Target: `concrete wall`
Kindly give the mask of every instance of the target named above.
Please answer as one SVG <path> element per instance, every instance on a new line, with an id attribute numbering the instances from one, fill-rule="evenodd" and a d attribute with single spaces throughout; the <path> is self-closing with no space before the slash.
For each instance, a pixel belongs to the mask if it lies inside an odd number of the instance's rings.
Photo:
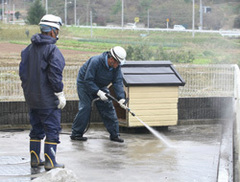
<path id="1" fill-rule="evenodd" d="M 178 107 L 178 120 L 181 121 L 181 120 L 185 121 L 192 120 L 206 120 L 225 119 L 232 118 L 233 114 L 234 106 L 234 101 L 232 97 L 207 97 L 205 98 L 179 98 Z"/>
<path id="2" fill-rule="evenodd" d="M 19 102 L 21 101 L 17 102 L 0 102 L 0 127 L 4 125 L 7 126 L 27 125 L 29 124 L 28 109 L 28 108 L 25 102 Z M 71 124 L 73 121 L 78 111 L 78 101 L 67 101 L 67 103 L 65 107 L 62 111 L 62 121 L 60 122 L 64 123 Z M 91 122 L 100 122 L 100 117 L 97 110 L 95 106 L 94 105 L 91 117 Z"/>
<path id="3" fill-rule="evenodd" d="M 178 104 L 178 119 L 180 124 L 181 124 L 187 121 L 198 120 L 210 120 L 210 122 L 216 119 L 225 119 L 231 117 L 233 112 L 233 98 L 229 97 L 212 97 L 208 98 L 180 98 Z M 29 124 L 28 109 L 25 102 L 0 102 L 0 126 L 9 126 L 24 125 Z M 78 101 L 67 101 L 66 107 L 62 110 L 62 123 L 71 124 L 73 121 L 76 114 L 78 110 Z M 101 122 L 100 116 L 95 106 L 94 105 L 91 118 L 91 122 Z"/>

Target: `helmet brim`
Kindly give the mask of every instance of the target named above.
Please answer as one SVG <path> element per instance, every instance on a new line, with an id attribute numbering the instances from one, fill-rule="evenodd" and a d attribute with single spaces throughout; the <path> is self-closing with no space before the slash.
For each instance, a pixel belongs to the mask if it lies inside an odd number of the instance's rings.
<path id="1" fill-rule="evenodd" d="M 39 25 L 47 25 L 51 27 L 58 28 L 56 29 L 60 30 L 60 25 L 56 24 L 57 23 L 47 22 L 40 22 Z"/>
<path id="2" fill-rule="evenodd" d="M 116 61 L 120 64 L 123 64 L 121 63 L 126 61 L 126 59 L 122 59 L 119 57 L 117 57 L 117 56 L 113 49 L 110 50 L 111 54 Z"/>

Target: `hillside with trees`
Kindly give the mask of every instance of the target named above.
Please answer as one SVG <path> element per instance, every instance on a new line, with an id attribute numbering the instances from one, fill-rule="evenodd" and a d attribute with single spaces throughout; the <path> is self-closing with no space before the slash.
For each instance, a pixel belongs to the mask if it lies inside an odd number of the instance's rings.
<path id="1" fill-rule="evenodd" d="M 147 27 L 149 22 L 149 28 L 166 28 L 166 20 L 169 19 L 169 27 L 172 28 L 174 24 L 179 24 L 183 25 L 187 28 L 191 28 L 192 20 L 192 0 L 116 0 L 76 0 L 76 13 L 77 25 L 90 25 L 90 12 L 92 12 L 92 22 L 97 25 L 104 26 L 111 24 L 118 26 L 121 26 L 122 12 L 122 2 L 124 2 L 124 23 L 134 23 L 134 18 L 139 17 L 139 24 Z M 240 28 L 240 0 L 202 0 L 203 8 L 209 7 L 210 11 L 203 13 L 203 29 L 225 29 Z M 65 10 L 67 11 L 67 23 L 71 25 L 75 24 L 74 19 L 74 0 L 67 0 L 67 8 L 65 9 L 65 0 L 48 0 L 48 13 L 55 14 L 61 16 L 64 23 L 65 17 Z M 16 11 L 20 13 L 22 19 L 27 20 L 27 13 L 31 6 L 35 0 L 4 0 L 8 2 L 7 8 L 10 10 L 14 3 Z M 200 21 L 199 14 L 200 0 L 195 0 L 195 25 L 197 29 Z M 41 0 L 43 6 L 45 9 L 45 0 Z"/>

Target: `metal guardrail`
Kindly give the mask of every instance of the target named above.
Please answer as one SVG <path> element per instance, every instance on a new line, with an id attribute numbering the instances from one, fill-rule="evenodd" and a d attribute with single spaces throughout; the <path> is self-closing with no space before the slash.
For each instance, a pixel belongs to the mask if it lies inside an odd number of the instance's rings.
<path id="1" fill-rule="evenodd" d="M 178 32 L 199 33 L 215 33 L 219 34 L 223 36 L 232 36 L 236 37 L 240 36 L 240 30 L 203 30 L 193 29 L 195 30 L 190 29 L 180 30 L 168 28 L 144 28 L 134 27 L 136 28 L 128 27 L 117 27 L 99 26 L 77 26 L 75 27 L 85 28 L 102 29 L 109 29 L 124 30 L 128 30 L 145 31 L 153 31 L 170 32 Z M 69 27 L 70 27 L 70 25 L 66 25 Z"/>

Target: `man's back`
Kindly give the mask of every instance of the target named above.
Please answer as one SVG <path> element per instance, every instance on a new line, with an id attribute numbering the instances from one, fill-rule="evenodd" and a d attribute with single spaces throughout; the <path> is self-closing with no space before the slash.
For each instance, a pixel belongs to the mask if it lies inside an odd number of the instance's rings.
<path id="1" fill-rule="evenodd" d="M 19 71 L 20 77 L 22 81 L 22 85 L 24 92 L 25 99 L 30 108 L 36 108 L 40 109 L 47 108 L 55 108 L 58 103 L 58 98 L 53 94 L 59 92 L 62 90 L 63 85 L 61 81 L 62 79 L 62 74 L 55 74 L 57 71 L 61 73 L 65 65 L 64 59 L 61 53 L 55 44 L 57 40 L 49 36 L 40 34 L 37 34 L 32 37 L 32 43 L 27 48 L 22 51 L 21 57 L 22 59 L 20 64 Z M 57 79 L 60 83 L 54 83 Z M 55 66 L 56 64 L 56 68 L 52 69 L 50 68 Z"/>

